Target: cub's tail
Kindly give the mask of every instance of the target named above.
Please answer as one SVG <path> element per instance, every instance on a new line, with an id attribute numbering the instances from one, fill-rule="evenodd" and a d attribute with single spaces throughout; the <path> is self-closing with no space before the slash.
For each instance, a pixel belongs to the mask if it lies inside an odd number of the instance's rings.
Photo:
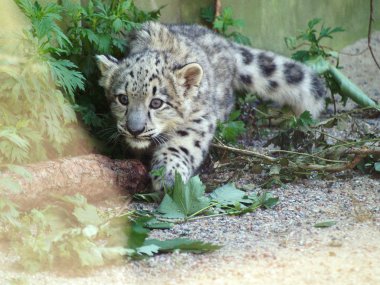
<path id="1" fill-rule="evenodd" d="M 237 67 L 236 74 L 234 80 L 234 87 L 257 93 L 262 99 L 269 99 L 282 105 L 289 105 L 297 115 L 307 110 L 311 113 L 314 118 L 318 117 L 324 106 L 324 98 L 326 94 L 326 88 L 323 80 L 313 71 L 309 67 L 285 57 L 266 51 L 255 49 L 240 45 L 234 44 Z"/>

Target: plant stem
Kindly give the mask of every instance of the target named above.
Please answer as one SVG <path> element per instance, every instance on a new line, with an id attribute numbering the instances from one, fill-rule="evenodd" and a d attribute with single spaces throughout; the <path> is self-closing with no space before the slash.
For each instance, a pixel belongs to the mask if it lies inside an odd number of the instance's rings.
<path id="1" fill-rule="evenodd" d="M 219 203 L 209 203 L 211 204 L 206 207 L 194 213 L 186 218 L 186 220 L 188 220 L 195 216 L 196 216 L 208 209 L 212 207 L 217 205 Z"/>
<path id="2" fill-rule="evenodd" d="M 340 93 L 350 98 L 355 102 L 360 105 L 360 106 L 365 107 L 369 106 L 377 109 L 380 110 L 380 106 L 378 105 L 370 98 L 358 87 L 345 76 L 336 68 L 330 64 L 327 72 L 329 72 L 334 79 L 338 85 L 340 89 Z"/>
<path id="3" fill-rule="evenodd" d="M 275 162 L 279 159 L 272 157 L 268 156 L 260 153 L 248 150 L 240 149 L 224 145 L 214 144 L 214 142 L 211 146 L 216 148 L 223 149 L 236 153 L 246 155 L 255 156 L 270 162 Z"/>

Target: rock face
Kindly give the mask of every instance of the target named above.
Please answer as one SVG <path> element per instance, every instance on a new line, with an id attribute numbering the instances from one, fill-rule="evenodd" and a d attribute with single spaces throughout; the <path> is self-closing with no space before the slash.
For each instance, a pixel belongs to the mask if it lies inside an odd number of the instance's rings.
<path id="1" fill-rule="evenodd" d="M 52 194 L 71 195 L 79 193 L 85 196 L 91 201 L 101 201 L 106 198 L 123 195 L 132 195 L 138 192 L 142 192 L 147 186 L 149 182 L 149 178 L 145 166 L 140 162 L 136 160 L 113 160 L 107 157 L 100 155 L 91 154 L 83 156 L 71 157 L 58 160 L 37 163 L 24 166 L 27 171 L 31 174 L 31 178 L 22 177 L 10 172 L 4 172 L 0 177 L 9 177 L 18 182 L 23 190 L 23 192 L 18 194 L 9 194 L 8 196 L 14 200 L 29 208 L 40 202 L 49 198 Z"/>

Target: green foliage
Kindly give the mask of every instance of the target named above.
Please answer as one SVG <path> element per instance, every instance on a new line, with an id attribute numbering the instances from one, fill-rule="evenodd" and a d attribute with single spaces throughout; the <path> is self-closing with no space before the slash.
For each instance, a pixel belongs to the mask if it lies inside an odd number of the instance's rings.
<path id="1" fill-rule="evenodd" d="M 158 248 L 158 252 L 172 252 L 176 250 L 184 251 L 194 253 L 201 253 L 214 251 L 222 247 L 221 246 L 199 241 L 190 240 L 185 238 L 174 238 L 176 239 L 165 240 L 163 241 L 155 239 L 150 239 L 146 240 L 144 244 L 147 246 L 154 246 Z"/>
<path id="2" fill-rule="evenodd" d="M 233 12 L 231 7 L 224 8 L 221 13 L 221 14 L 214 18 L 215 11 L 213 6 L 209 6 L 201 9 L 201 17 L 207 24 L 211 25 L 214 30 L 226 37 L 238 43 L 246 45 L 251 45 L 250 39 L 247 37 L 236 31 L 228 32 L 231 28 L 235 29 L 240 28 L 245 25 L 244 24 L 243 20 L 239 19 L 233 19 Z"/>
<path id="3" fill-rule="evenodd" d="M 176 172 L 174 187 L 169 191 L 165 195 L 160 205 L 157 210 L 166 218 L 177 219 L 184 219 L 200 211 L 201 211 L 209 205 L 209 199 L 204 196 L 205 187 L 200 180 L 198 176 L 193 177 L 186 183 L 184 183 L 180 175 Z"/>
<path id="4" fill-rule="evenodd" d="M 35 40 L 35 51 L 38 55 L 49 68 L 48 72 L 57 86 L 64 91 L 65 99 L 70 101 L 76 111 L 80 114 L 83 121 L 95 135 L 105 140 L 109 140 L 114 135 L 99 131 L 114 124 L 108 110 L 108 105 L 104 96 L 104 92 L 98 85 L 99 73 L 96 67 L 94 55 L 99 54 L 111 54 L 116 57 L 122 57 L 125 52 L 128 43 L 125 39 L 125 34 L 145 21 L 159 19 L 160 9 L 149 12 L 145 12 L 137 8 L 132 0 L 122 1 L 108 1 L 90 0 L 87 5 L 82 6 L 75 1 L 67 0 L 59 1 L 63 4 L 50 3 L 43 5 L 38 1 L 26 0 L 17 0 L 16 2 L 27 17 L 31 20 L 32 26 L 30 32 Z M 18 160 L 23 160 L 28 154 L 28 144 L 24 144 L 20 148 Z M 14 135 L 10 138 L 22 145 L 22 138 Z M 61 137 L 65 142 L 69 141 L 68 135 Z M 62 26 L 66 26 L 63 31 Z"/>
<path id="5" fill-rule="evenodd" d="M 158 221 L 151 212 L 142 216 L 133 211 L 123 214 L 118 214 L 111 212 L 103 212 L 87 202 L 86 198 L 78 194 L 73 196 L 56 196 L 54 204 L 49 205 L 41 209 L 33 209 L 28 212 L 20 212 L 15 204 L 9 200 L 0 197 L 0 239 L 10 241 L 11 250 L 20 257 L 19 263 L 26 270 L 31 272 L 64 267 L 76 270 L 81 270 L 123 261 L 124 257 L 133 258 L 140 258 L 156 254 L 181 250 L 196 253 L 208 252 L 221 248 L 219 246 L 199 241 L 186 239 L 172 239 L 161 241 L 153 239 L 147 239 L 151 228 L 161 229 L 172 227 L 171 223 Z"/>
<path id="6" fill-rule="evenodd" d="M 161 203 L 157 209 L 156 219 L 163 218 L 181 222 L 183 221 L 195 219 L 200 215 L 204 217 L 210 216 L 227 215 L 238 215 L 254 211 L 261 207 L 270 208 L 274 207 L 278 202 L 278 198 L 269 193 L 264 193 L 261 195 L 252 194 L 248 195 L 231 184 L 224 185 L 216 189 L 207 197 L 204 193 L 205 187 L 198 176 L 192 178 L 186 183 L 183 182 L 181 176 L 176 174 L 175 185 L 171 191 L 165 195 Z"/>
<path id="7" fill-rule="evenodd" d="M 77 71 L 77 66 L 68 60 L 58 58 L 63 54 L 67 54 L 70 49 L 72 49 L 72 44 L 59 26 L 58 23 L 62 21 L 63 8 L 59 5 L 54 3 L 49 3 L 44 6 L 40 5 L 36 0 L 33 4 L 31 0 L 16 0 L 16 2 L 24 13 L 31 21 L 32 25 L 30 31 L 32 35 L 37 41 L 37 52 L 41 59 L 49 64 L 53 78 L 59 87 L 60 87 L 69 95 L 71 100 L 74 101 L 74 92 L 77 89 L 83 90 L 84 86 L 84 78 L 82 74 Z"/>
<path id="8" fill-rule="evenodd" d="M 369 155 L 365 157 L 362 160 L 356 167 L 361 173 L 365 174 L 369 173 L 370 174 L 379 175 L 380 173 L 380 156 L 378 155 Z"/>
<path id="9" fill-rule="evenodd" d="M 325 27 L 323 23 L 318 33 L 316 26 L 323 20 L 319 18 L 314 18 L 308 22 L 308 26 L 305 31 L 301 32 L 295 37 L 286 37 L 285 42 L 287 46 L 290 50 L 296 50 L 299 46 L 303 46 L 305 45 L 309 46 L 309 50 L 299 50 L 295 52 L 292 56 L 293 59 L 303 62 L 306 62 L 316 57 L 321 56 L 324 58 L 332 57 L 338 59 L 338 55 L 337 52 L 332 52 L 331 50 L 327 50 L 321 43 L 325 38 L 333 39 L 332 34 L 345 31 L 342 27 Z M 304 41 L 298 45 L 299 40 Z"/>
<path id="10" fill-rule="evenodd" d="M 245 126 L 243 121 L 239 120 L 238 119 L 240 115 L 240 111 L 236 110 L 231 113 L 227 121 L 223 122 L 218 122 L 217 126 L 216 135 L 217 138 L 225 142 L 234 144 L 236 143 L 239 136 L 245 132 Z"/>
<path id="11" fill-rule="evenodd" d="M 293 116 L 287 120 L 285 120 L 282 124 L 288 127 L 288 128 L 295 129 L 307 130 L 310 126 L 314 125 L 316 122 L 312 117 L 311 113 L 308 111 L 304 111 L 299 117 Z"/>
<path id="12" fill-rule="evenodd" d="M 337 68 L 339 65 L 339 58 L 338 53 L 329 49 L 322 45 L 322 41 L 327 38 L 332 39 L 332 34 L 345 31 L 342 27 L 333 27 L 335 28 L 326 27 L 322 24 L 318 33 L 316 26 L 323 20 L 319 18 L 314 18 L 308 22 L 308 26 L 306 30 L 300 33 L 295 37 L 285 37 L 285 43 L 288 48 L 295 51 L 291 57 L 295 60 L 310 64 L 319 74 L 324 74 L 327 84 L 333 95 L 339 93 L 339 88 L 337 84 L 330 74 L 325 72 L 328 70 L 329 64 L 324 60 L 327 59 L 332 58 L 336 60 Z M 342 100 L 344 104 L 347 102 L 348 97 L 343 97 Z M 299 50 L 299 47 L 307 46 L 309 48 Z M 332 103 L 331 98 L 328 102 Z"/>
<path id="13" fill-rule="evenodd" d="M 236 188 L 233 184 L 227 184 L 223 186 L 216 189 L 210 194 L 210 198 L 214 201 L 219 203 L 222 205 L 233 205 L 237 203 L 245 202 L 247 200 L 244 200 L 245 192 L 237 189 Z"/>
<path id="14" fill-rule="evenodd" d="M 25 33 L 22 38 L 11 42 L 1 39 L 0 50 L 0 92 L 2 99 L 0 105 L 0 163 L 22 163 L 44 159 L 50 156 L 54 157 L 63 153 L 64 147 L 71 139 L 74 131 L 72 123 L 76 123 L 76 116 L 70 104 L 54 82 L 54 75 L 48 57 L 37 53 L 39 46 L 37 41 L 29 33 Z"/>
<path id="15" fill-rule="evenodd" d="M 122 58 L 125 52 L 128 43 L 124 34 L 135 28 L 141 23 L 150 20 L 155 20 L 159 18 L 161 8 L 157 10 L 149 12 L 145 12 L 137 8 L 132 0 L 122 1 L 112 1 L 108 2 L 95 0 L 90 0 L 86 6 L 75 4 L 71 1 L 65 0 L 63 4 L 67 26 L 66 34 L 73 46 L 64 57 L 69 60 L 78 65 L 80 70 L 86 79 L 85 91 L 77 93 L 77 106 L 76 110 L 81 114 L 85 123 L 92 129 L 93 133 L 102 139 L 108 139 L 109 134 L 103 134 L 98 131 L 107 127 L 113 126 L 114 122 L 110 116 L 107 103 L 104 96 L 104 92 L 98 85 L 99 73 L 94 58 L 95 54 L 110 54 L 118 58 Z"/>
<path id="16" fill-rule="evenodd" d="M 319 31 L 317 31 L 316 26 L 323 20 L 316 18 L 309 21 L 307 29 L 305 31 L 301 32 L 295 37 L 286 37 L 285 42 L 288 48 L 295 51 L 292 56 L 293 59 L 306 63 L 325 78 L 328 87 L 331 91 L 332 96 L 331 99 L 327 100 L 327 103 L 335 103 L 334 95 L 337 94 L 341 95 L 343 104 L 346 104 L 349 97 L 358 104 L 364 107 L 368 106 L 380 108 L 374 101 L 369 98 L 366 94 L 339 71 L 339 54 L 321 44 L 324 39 L 333 39 L 333 34 L 344 31 L 344 29 L 340 27 L 326 27 L 322 24 Z M 327 60 L 333 59 L 337 62 L 335 67 Z M 303 49 L 299 50 L 299 47 L 308 46 L 308 49 Z"/>

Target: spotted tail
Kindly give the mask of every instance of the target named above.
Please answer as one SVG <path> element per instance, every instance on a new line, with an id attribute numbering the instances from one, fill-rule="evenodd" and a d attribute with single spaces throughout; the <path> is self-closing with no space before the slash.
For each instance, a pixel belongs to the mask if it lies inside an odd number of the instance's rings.
<path id="1" fill-rule="evenodd" d="M 322 79 L 313 71 L 309 67 L 285 57 L 266 51 L 255 49 L 235 44 L 236 52 L 237 69 L 234 81 L 235 88 L 242 89 L 256 93 L 263 99 L 269 99 L 282 105 L 289 105 L 298 116 L 306 110 L 310 111 L 313 117 L 317 118 L 320 114 L 324 106 L 324 99 L 326 92 L 326 88 Z"/>

